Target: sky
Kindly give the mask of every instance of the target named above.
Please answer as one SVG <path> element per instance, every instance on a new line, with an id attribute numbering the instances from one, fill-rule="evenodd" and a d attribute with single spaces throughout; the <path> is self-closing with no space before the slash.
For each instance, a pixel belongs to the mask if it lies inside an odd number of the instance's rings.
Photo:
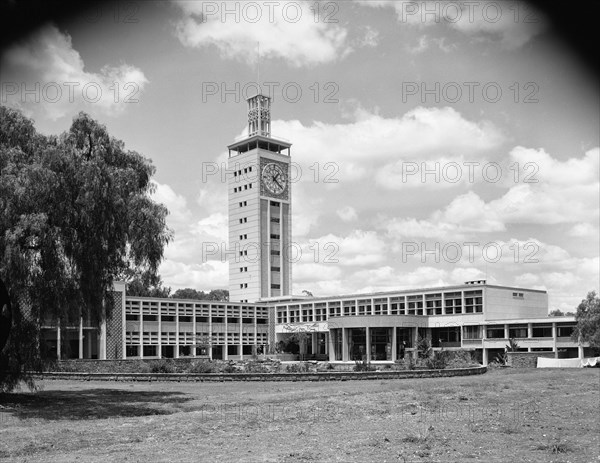
<path id="1" fill-rule="evenodd" d="M 138 151 L 156 166 L 154 198 L 169 208 L 168 226 L 175 232 L 159 271 L 166 287 L 205 290 L 228 287 L 226 146 L 246 133 L 246 97 L 253 96 L 259 83 L 262 92 L 272 97 L 272 134 L 292 142 L 292 209 L 294 253 L 293 294 L 307 290 L 318 296 L 451 285 L 484 278 L 488 283 L 548 290 L 550 309 L 573 311 L 586 293 L 599 287 L 599 116 L 598 83 L 571 48 L 560 39 L 548 18 L 523 2 L 407 2 L 395 1 L 289 2 L 125 1 L 103 4 L 77 16 L 48 23 L 1 52 L 0 61 L 1 104 L 22 110 L 43 134 L 58 134 L 68 129 L 78 111 L 90 113 L 130 150 Z M 216 243 L 221 253 L 207 253 L 207 243 Z"/>

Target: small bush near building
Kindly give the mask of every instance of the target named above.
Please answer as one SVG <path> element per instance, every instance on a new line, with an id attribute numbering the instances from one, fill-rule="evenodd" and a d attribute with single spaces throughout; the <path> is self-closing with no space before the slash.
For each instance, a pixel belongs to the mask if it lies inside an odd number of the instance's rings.
<path id="1" fill-rule="evenodd" d="M 250 361 L 244 365 L 244 372 L 247 373 L 269 373 L 270 371 L 268 367 L 262 362 L 258 361 Z"/>
<path id="2" fill-rule="evenodd" d="M 213 373 L 215 370 L 215 366 L 209 361 L 198 361 L 190 364 L 189 371 L 189 373 L 196 373 L 200 374 L 205 373 Z"/>
<path id="3" fill-rule="evenodd" d="M 151 363 L 150 368 L 150 373 L 175 373 L 175 368 L 173 363 L 167 360 L 158 360 Z"/>
<path id="4" fill-rule="evenodd" d="M 294 363 L 296 364 L 291 364 L 286 366 L 286 372 L 289 373 L 304 373 L 309 371 L 309 367 L 307 363 Z"/>
<path id="5" fill-rule="evenodd" d="M 361 361 L 357 360 L 353 369 L 353 370 L 358 372 L 363 371 L 375 371 L 376 369 L 375 367 L 370 364 L 371 363 L 365 360 Z"/>

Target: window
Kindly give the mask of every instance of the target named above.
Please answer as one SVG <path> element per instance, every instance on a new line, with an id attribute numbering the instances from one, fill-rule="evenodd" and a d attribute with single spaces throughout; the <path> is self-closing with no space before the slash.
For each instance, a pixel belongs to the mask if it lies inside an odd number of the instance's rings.
<path id="1" fill-rule="evenodd" d="M 557 336 L 560 337 L 569 337 L 571 336 L 573 332 L 575 327 L 573 326 L 558 326 L 557 329 Z"/>
<path id="2" fill-rule="evenodd" d="M 275 201 L 270 201 L 270 205 L 273 207 L 279 207 L 280 205 L 280 203 Z"/>
<path id="3" fill-rule="evenodd" d="M 504 329 L 504 327 L 496 327 L 492 328 L 488 328 L 487 331 L 487 338 L 491 338 L 492 339 L 494 338 L 499 339 L 503 339 L 505 334 Z"/>
<path id="4" fill-rule="evenodd" d="M 464 329 L 464 339 L 481 339 L 482 337 L 482 326 L 465 326 Z"/>
<path id="5" fill-rule="evenodd" d="M 280 235 L 278 234 L 270 234 L 270 238 L 273 239 L 278 239 L 276 240 L 280 239 Z"/>
<path id="6" fill-rule="evenodd" d="M 271 217 L 270 220 L 273 223 L 280 223 L 280 219 L 276 217 Z"/>
<path id="7" fill-rule="evenodd" d="M 278 256 L 280 255 L 280 251 L 278 250 L 271 250 L 270 252 L 272 256 Z"/>
<path id="8" fill-rule="evenodd" d="M 271 288 L 274 289 L 280 289 L 280 284 L 271 284 Z"/>
<path id="9" fill-rule="evenodd" d="M 147 357 L 157 356 L 157 346 L 143 346 L 143 354 L 146 358 Z"/>
<path id="10" fill-rule="evenodd" d="M 522 299 L 524 298 L 524 293 L 514 292 L 513 291 L 512 296 L 513 298 Z"/>
<path id="11" fill-rule="evenodd" d="M 532 333 L 533 337 L 552 337 L 552 327 L 550 326 L 534 326 L 532 330 Z"/>
<path id="12" fill-rule="evenodd" d="M 139 356 L 139 346 L 126 346 L 126 357 L 135 357 Z"/>
<path id="13" fill-rule="evenodd" d="M 280 267 L 273 267 L 270 269 L 274 272 L 279 272 L 281 271 Z"/>
<path id="14" fill-rule="evenodd" d="M 251 182 L 249 185 L 250 190 L 251 188 L 252 190 L 253 185 Z"/>
<path id="15" fill-rule="evenodd" d="M 528 330 L 526 326 L 515 326 L 513 327 L 509 327 L 509 338 L 527 338 L 528 336 Z"/>

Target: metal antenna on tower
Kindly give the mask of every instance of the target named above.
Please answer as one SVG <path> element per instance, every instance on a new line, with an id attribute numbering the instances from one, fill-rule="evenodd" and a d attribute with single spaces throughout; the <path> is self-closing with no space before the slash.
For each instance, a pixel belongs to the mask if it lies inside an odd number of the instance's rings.
<path id="1" fill-rule="evenodd" d="M 257 84 L 259 87 L 260 89 L 260 42 L 257 42 Z"/>

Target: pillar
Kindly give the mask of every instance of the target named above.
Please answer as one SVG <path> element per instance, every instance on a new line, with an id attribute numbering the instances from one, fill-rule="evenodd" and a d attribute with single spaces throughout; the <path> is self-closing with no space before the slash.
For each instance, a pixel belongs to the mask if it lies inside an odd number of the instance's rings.
<path id="1" fill-rule="evenodd" d="M 557 339 L 557 329 L 556 324 L 554 321 L 552 324 L 552 330 L 553 346 L 554 358 L 558 358 Z"/>
<path id="2" fill-rule="evenodd" d="M 311 335 L 311 354 L 315 355 L 317 353 L 318 347 L 318 336 L 317 332 L 312 332 Z"/>
<path id="3" fill-rule="evenodd" d="M 528 323 L 527 326 L 527 328 L 528 338 L 532 338 L 533 336 L 532 323 Z"/>
<path id="4" fill-rule="evenodd" d="M 176 303 L 175 318 L 176 328 L 175 345 L 174 354 L 174 358 L 179 358 L 180 337 L 180 333 L 179 312 L 179 305 L 180 304 Z"/>
<path id="5" fill-rule="evenodd" d="M 504 337 L 505 339 L 509 339 L 509 326 L 508 324 L 504 324 Z"/>
<path id="6" fill-rule="evenodd" d="M 60 324 L 60 320 L 59 320 L 57 328 L 57 359 L 60 360 L 61 360 L 61 335 Z"/>
<path id="7" fill-rule="evenodd" d="M 106 320 L 104 317 L 101 323 L 100 327 L 99 346 L 99 353 L 98 357 L 102 360 L 106 360 Z M 141 331 L 140 333 L 140 337 L 142 335 Z M 141 319 L 141 315 L 140 313 L 140 317 Z"/>
<path id="8" fill-rule="evenodd" d="M 366 361 L 369 362 L 371 361 L 371 338 L 370 327 L 365 327 L 366 333 Z"/>
<path id="9" fill-rule="evenodd" d="M 80 317 L 79 332 L 79 359 L 83 359 L 83 350 L 84 344 L 83 339 L 83 319 L 84 318 Z"/>
<path id="10" fill-rule="evenodd" d="M 483 365 L 486 366 L 488 365 L 488 349 L 484 347 L 483 350 L 483 356 L 482 354 L 483 361 Z"/>
<path id="11" fill-rule="evenodd" d="M 334 341 L 334 334 L 338 332 L 336 331 L 334 332 L 331 328 L 327 334 L 327 344 L 328 348 L 329 360 L 331 362 L 335 361 L 335 351 L 334 344 L 333 339 Z"/>
<path id="12" fill-rule="evenodd" d="M 584 348 L 580 343 L 578 346 L 578 358 L 583 359 L 584 357 Z"/>
<path id="13" fill-rule="evenodd" d="M 345 362 L 349 361 L 348 344 L 348 328 L 341 328 L 342 332 L 342 361 L 346 361 Z"/>
<path id="14" fill-rule="evenodd" d="M 392 358 L 391 358 L 394 363 L 397 359 L 397 329 L 396 327 L 392 327 L 392 347 L 391 352 Z"/>

